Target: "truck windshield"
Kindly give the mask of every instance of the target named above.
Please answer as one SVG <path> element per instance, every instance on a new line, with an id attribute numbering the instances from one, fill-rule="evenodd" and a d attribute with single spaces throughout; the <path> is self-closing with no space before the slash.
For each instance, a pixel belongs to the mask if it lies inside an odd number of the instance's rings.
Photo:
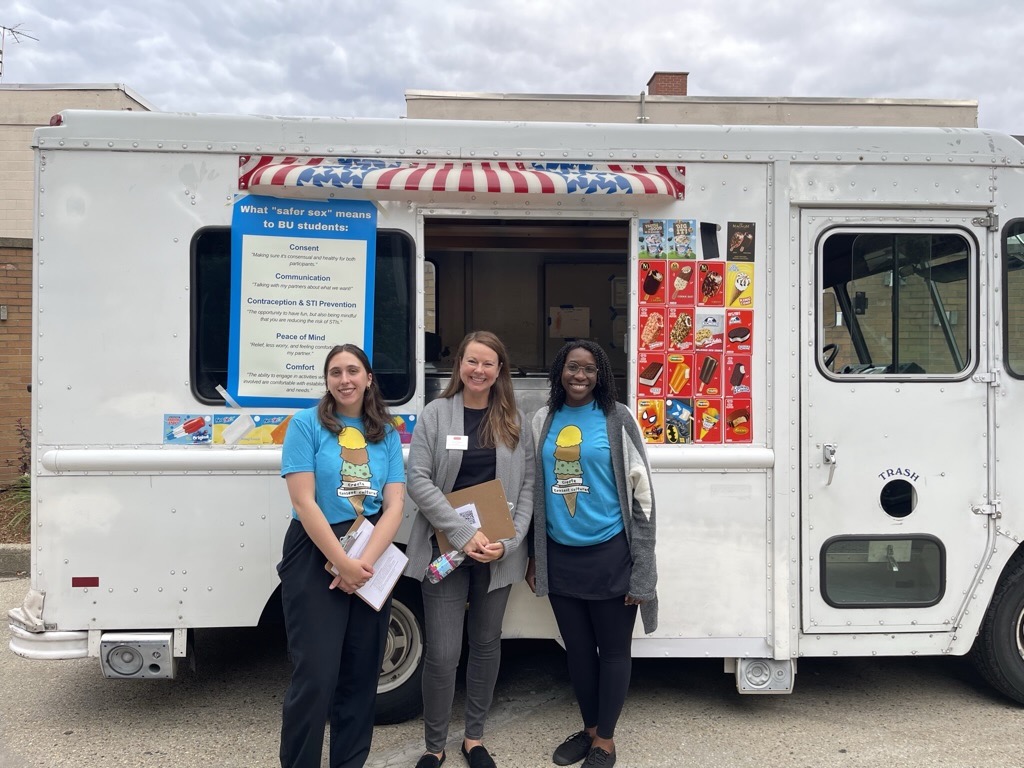
<path id="1" fill-rule="evenodd" d="M 193 393 L 200 402 L 216 405 L 225 402 L 216 390 L 217 385 L 227 386 L 231 273 L 231 230 L 225 226 L 200 230 L 193 238 L 191 258 L 191 330 L 190 379 Z M 412 242 L 403 232 L 379 231 L 377 235 L 373 364 L 375 376 L 387 401 L 394 405 L 411 399 L 415 380 L 413 365 L 413 253 Z"/>
<path id="2" fill-rule="evenodd" d="M 819 365 L 832 376 L 889 374 L 901 377 L 925 375 L 951 376 L 966 371 L 971 357 L 968 344 L 974 268 L 973 247 L 964 235 L 956 232 L 850 231 L 829 234 L 821 245 L 819 283 L 821 287 Z"/>

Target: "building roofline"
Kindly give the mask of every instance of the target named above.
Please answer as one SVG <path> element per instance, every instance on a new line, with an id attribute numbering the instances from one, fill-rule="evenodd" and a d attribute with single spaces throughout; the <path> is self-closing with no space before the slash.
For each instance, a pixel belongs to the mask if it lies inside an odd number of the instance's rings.
<path id="1" fill-rule="evenodd" d="M 548 94 L 472 92 L 405 89 L 405 99 L 443 98 L 452 100 L 559 101 L 573 102 L 579 101 L 634 102 L 642 98 L 648 102 L 727 104 L 731 103 L 754 104 L 817 104 L 890 105 L 928 106 L 937 107 L 978 107 L 978 100 L 925 99 L 921 98 L 854 98 L 832 97 L 765 97 L 685 96 L 586 94 Z"/>
<path id="2" fill-rule="evenodd" d="M 101 91 L 116 90 L 120 91 L 149 111 L 162 111 L 125 84 L 119 83 L 19 83 L 11 84 L 5 83 L 0 85 L 0 91 L 53 91 L 64 90 L 87 91 Z"/>

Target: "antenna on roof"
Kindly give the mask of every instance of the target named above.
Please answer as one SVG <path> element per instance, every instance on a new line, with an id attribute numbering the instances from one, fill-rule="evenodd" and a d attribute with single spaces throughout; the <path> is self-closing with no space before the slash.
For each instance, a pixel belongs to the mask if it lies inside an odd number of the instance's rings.
<path id="1" fill-rule="evenodd" d="M 21 38 L 27 38 L 38 42 L 38 39 L 21 29 L 22 25 L 20 24 L 11 27 L 0 25 L 0 82 L 3 78 L 4 49 L 7 35 L 10 35 L 13 41 L 17 43 L 21 43 Z"/>

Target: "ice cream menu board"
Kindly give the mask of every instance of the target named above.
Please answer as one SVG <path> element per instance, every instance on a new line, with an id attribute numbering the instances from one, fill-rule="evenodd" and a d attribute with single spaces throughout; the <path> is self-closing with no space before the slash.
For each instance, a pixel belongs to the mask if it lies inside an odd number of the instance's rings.
<path id="1" fill-rule="evenodd" d="M 240 405 L 302 407 L 316 400 L 323 390 L 322 366 L 327 350 L 339 343 L 354 342 L 371 351 L 376 233 L 376 209 L 368 201 L 305 201 L 249 195 L 236 200 L 233 212 L 228 392 Z"/>
<path id="2" fill-rule="evenodd" d="M 643 220 L 639 221 L 637 369 L 638 389 L 637 416 L 647 443 L 696 444 L 748 443 L 752 441 L 752 344 L 755 315 L 754 264 L 754 222 L 728 222 L 725 228 L 725 249 L 717 247 L 721 225 L 687 219 L 675 220 Z"/>

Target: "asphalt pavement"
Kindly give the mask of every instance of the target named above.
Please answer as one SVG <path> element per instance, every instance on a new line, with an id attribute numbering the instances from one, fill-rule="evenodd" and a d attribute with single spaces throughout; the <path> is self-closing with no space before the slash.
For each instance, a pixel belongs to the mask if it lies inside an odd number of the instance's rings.
<path id="1" fill-rule="evenodd" d="M 741 696 L 718 660 L 636 660 L 630 696 L 616 733 L 619 768 L 675 766 L 746 768 L 926 767 L 1005 768 L 1024 765 L 1024 709 L 987 688 L 965 660 L 952 658 L 801 659 L 793 694 L 781 696 Z M 253 628 L 197 633 L 198 667 L 171 681 L 114 681 L 102 679 L 98 660 L 28 661 L 7 651 L 8 629 L 3 621 L 0 640 L 0 768 L 270 768 L 277 765 L 280 706 L 290 673 L 282 636 Z M 503 663 L 485 739 L 499 767 L 548 768 L 553 748 L 580 725 L 566 675 L 564 652 L 550 641 L 509 641 L 503 645 Z M 412 768 L 422 751 L 422 723 L 418 720 L 377 728 L 368 766 Z M 459 752 L 463 704 L 460 681 L 445 767 L 465 765 Z M 29 585 L 25 577 L 0 577 L 0 608 L 19 605 Z"/>

